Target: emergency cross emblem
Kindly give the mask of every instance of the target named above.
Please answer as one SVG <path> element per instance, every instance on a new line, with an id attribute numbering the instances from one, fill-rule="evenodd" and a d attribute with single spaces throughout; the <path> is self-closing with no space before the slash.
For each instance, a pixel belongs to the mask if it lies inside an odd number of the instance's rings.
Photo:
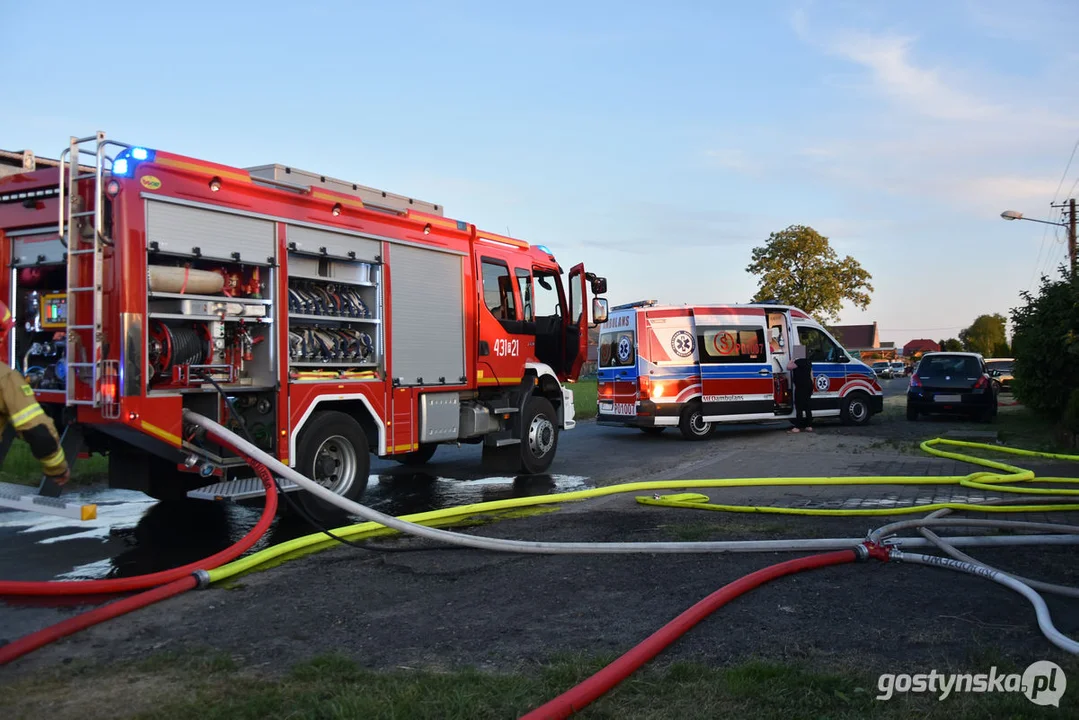
<path id="1" fill-rule="evenodd" d="M 691 356 L 694 350 L 694 338 L 690 333 L 684 330 L 680 330 L 674 334 L 671 340 L 671 347 L 675 354 L 683 358 Z"/>
<path id="2" fill-rule="evenodd" d="M 624 363 L 629 361 L 632 352 L 632 348 L 630 339 L 627 335 L 620 338 L 618 345 L 617 354 L 620 361 Z"/>
<path id="3" fill-rule="evenodd" d="M 818 391 L 825 392 L 829 390 L 830 386 L 830 380 L 828 376 L 822 374 L 815 377 L 815 384 Z"/>

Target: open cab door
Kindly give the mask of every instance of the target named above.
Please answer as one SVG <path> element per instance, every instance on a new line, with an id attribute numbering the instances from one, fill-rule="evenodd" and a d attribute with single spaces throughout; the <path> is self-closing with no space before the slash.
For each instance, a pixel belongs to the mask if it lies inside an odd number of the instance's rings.
<path id="1" fill-rule="evenodd" d="M 569 314 L 565 321 L 566 368 L 568 368 L 568 378 L 575 381 L 578 377 L 584 364 L 588 359 L 589 331 L 592 326 L 601 324 L 607 320 L 608 308 L 607 299 L 598 297 L 607 291 L 607 279 L 585 272 L 583 263 L 572 267 L 568 279 L 569 301 Z M 586 304 L 589 294 L 589 287 L 595 297 L 592 302 L 591 317 Z"/>

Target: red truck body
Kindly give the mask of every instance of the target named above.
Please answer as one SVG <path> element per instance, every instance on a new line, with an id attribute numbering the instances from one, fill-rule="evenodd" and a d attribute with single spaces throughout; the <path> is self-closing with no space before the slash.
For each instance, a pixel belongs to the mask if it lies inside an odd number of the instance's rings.
<path id="1" fill-rule="evenodd" d="M 109 453 L 111 484 L 166 498 L 204 488 L 203 497 L 244 495 L 231 480 L 249 476 L 243 462 L 182 422 L 187 407 L 251 435 L 264 450 L 344 495 L 359 497 L 367 483 L 370 455 L 424 463 L 439 443 L 481 443 L 486 464 L 505 472 L 542 473 L 553 461 L 559 432 L 575 426 L 572 385 L 587 357 L 588 328 L 606 316 L 605 288 L 606 282 L 576 266 L 566 275 L 550 251 L 443 216 L 442 207 L 279 165 L 245 169 L 110 141 L 100 135 L 73 139 L 59 166 L 0 177 L 0 253 L 9 271 L 0 275 L 0 291 L 18 320 L 18 327 L 0 342 L 1 357 L 26 375 L 42 403 L 64 430 L 66 448 Z"/>

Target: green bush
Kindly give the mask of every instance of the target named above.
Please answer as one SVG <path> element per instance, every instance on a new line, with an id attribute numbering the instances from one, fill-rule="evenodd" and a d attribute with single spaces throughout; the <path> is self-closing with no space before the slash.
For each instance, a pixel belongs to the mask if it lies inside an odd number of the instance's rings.
<path id="1" fill-rule="evenodd" d="M 1063 421 L 1074 391 L 1079 389 L 1079 282 L 1072 280 L 1052 281 L 1043 276 L 1037 296 L 1027 292 L 1020 293 L 1027 304 L 1012 310 L 1014 329 L 1012 349 L 1015 360 L 1014 375 L 1014 388 L 1019 401 L 1055 422 Z M 1075 417 L 1079 422 L 1079 406 Z"/>

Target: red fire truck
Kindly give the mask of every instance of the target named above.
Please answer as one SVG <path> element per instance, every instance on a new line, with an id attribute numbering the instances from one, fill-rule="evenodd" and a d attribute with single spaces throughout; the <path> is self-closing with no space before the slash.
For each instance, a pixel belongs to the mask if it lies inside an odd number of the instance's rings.
<path id="1" fill-rule="evenodd" d="M 281 165 L 243 169 L 113 141 L 100 134 L 71 140 L 56 166 L 0 177 L 0 251 L 9 271 L 0 275 L 0 288 L 19 324 L 0 344 L 5 360 L 23 373 L 61 429 L 68 456 L 95 451 L 108 454 L 110 484 L 159 497 L 253 497 L 263 492 L 242 461 L 181 420 L 186 407 L 248 434 L 262 448 L 339 494 L 356 500 L 366 488 L 371 454 L 411 464 L 425 463 L 440 443 L 481 443 L 485 465 L 502 472 L 532 474 L 546 472 L 556 454 L 559 432 L 575 426 L 573 384 L 587 358 L 588 328 L 607 319 L 606 280 L 575 266 L 566 274 L 549 250 L 445 217 L 441 206 Z"/>

